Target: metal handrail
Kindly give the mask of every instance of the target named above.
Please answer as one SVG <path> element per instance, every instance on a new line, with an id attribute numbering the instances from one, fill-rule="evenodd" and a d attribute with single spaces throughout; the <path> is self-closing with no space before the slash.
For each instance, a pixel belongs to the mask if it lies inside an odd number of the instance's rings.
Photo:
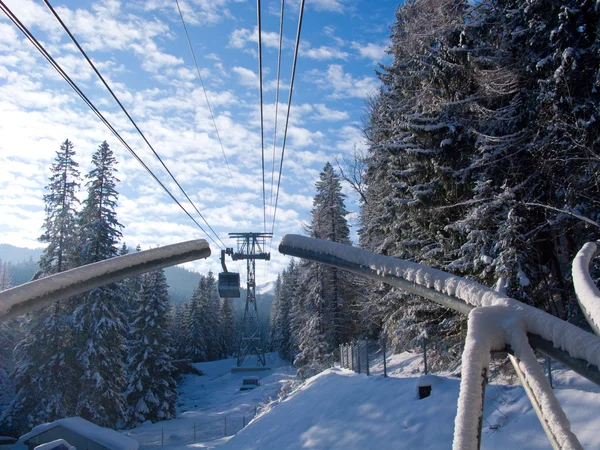
<path id="1" fill-rule="evenodd" d="M 521 380 L 552 446 L 556 449 L 582 448 L 575 435 L 571 432 L 567 421 L 556 420 L 563 412 L 550 387 L 540 384 L 539 374 L 531 361 L 534 349 L 552 357 L 583 376 L 600 385 L 600 346 L 600 338 L 539 310 L 506 297 L 478 283 L 421 265 L 375 254 L 366 250 L 353 248 L 344 245 L 298 235 L 285 235 L 278 248 L 281 253 L 327 264 L 397 287 L 469 316 L 469 325 L 474 319 L 470 311 L 502 308 L 505 316 L 510 318 L 524 330 L 533 332 L 522 335 L 522 341 L 527 341 L 529 345 L 518 345 L 519 349 L 505 348 L 508 352 L 517 353 L 517 357 L 526 358 L 524 362 L 513 356 L 511 360 Z M 461 399 L 481 398 L 480 407 L 474 410 L 480 414 L 478 428 L 465 434 L 476 437 L 470 443 L 458 442 L 456 428 L 454 448 L 462 450 L 466 448 L 479 448 L 483 402 L 483 391 L 487 367 L 481 367 L 482 378 L 475 387 L 472 381 L 461 382 L 460 406 Z M 557 324 L 557 320 L 574 334 L 577 342 L 588 348 L 577 349 L 576 344 L 568 343 L 565 348 L 558 348 L 554 343 L 550 324 Z M 464 421 L 460 414 L 467 415 L 469 411 L 459 407 L 456 423 L 465 423 L 473 427 L 473 421 Z M 392 270 L 395 263 L 404 263 L 410 270 Z M 418 280 L 414 274 L 420 272 L 431 275 L 429 279 Z M 496 331 L 506 332 L 504 325 L 498 323 Z M 545 319 L 545 325 L 535 323 L 535 319 Z M 370 264 L 371 260 L 381 262 L 381 265 Z M 520 330 L 518 326 L 514 333 L 518 335 Z M 487 352 L 499 349 L 490 347 Z M 412 279 L 406 277 L 410 271 Z M 449 282 L 450 288 L 442 282 Z M 548 383 L 542 378 L 542 383 Z"/>
<path id="2" fill-rule="evenodd" d="M 34 309 L 47 306 L 59 300 L 83 293 L 95 288 L 130 277 L 169 266 L 207 257 L 211 254 L 209 244 L 203 239 L 199 239 L 138 252 L 117 257 L 76 268 L 43 278 L 0 292 L 0 322 L 14 316 L 24 314 Z"/>

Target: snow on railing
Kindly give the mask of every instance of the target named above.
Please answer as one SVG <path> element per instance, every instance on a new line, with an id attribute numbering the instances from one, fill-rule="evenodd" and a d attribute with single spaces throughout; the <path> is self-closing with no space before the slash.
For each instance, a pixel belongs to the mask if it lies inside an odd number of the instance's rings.
<path id="1" fill-rule="evenodd" d="M 210 256 L 210 247 L 204 239 L 199 239 L 138 252 L 113 258 L 73 269 L 40 279 L 0 292 L 0 321 L 12 316 L 23 314 L 37 308 L 46 306 L 58 300 L 83 293 L 100 286 L 154 270 Z"/>
<path id="2" fill-rule="evenodd" d="M 507 297 L 474 281 L 465 279 L 433 268 L 337 243 L 296 235 L 285 235 L 278 248 L 281 253 L 317 261 L 345 269 L 395 286 L 437 302 L 469 316 L 469 327 L 462 359 L 463 368 L 453 447 L 462 450 L 479 448 L 484 388 L 491 350 L 506 350 L 508 345 L 514 354 L 511 359 L 553 448 L 562 449 L 577 449 L 582 448 L 576 437 L 570 430 L 570 424 L 545 378 L 529 342 L 530 334 L 540 337 L 556 349 L 563 350 L 581 366 L 581 360 L 593 374 L 592 379 L 597 382 L 600 363 L 600 338 L 545 312 Z"/>
<path id="3" fill-rule="evenodd" d="M 572 272 L 574 288 L 581 308 L 588 322 L 596 334 L 600 335 L 600 292 L 591 277 L 589 271 L 589 265 L 598 252 L 598 248 L 596 243 L 590 242 L 585 244 L 577 254 L 572 264 Z"/>

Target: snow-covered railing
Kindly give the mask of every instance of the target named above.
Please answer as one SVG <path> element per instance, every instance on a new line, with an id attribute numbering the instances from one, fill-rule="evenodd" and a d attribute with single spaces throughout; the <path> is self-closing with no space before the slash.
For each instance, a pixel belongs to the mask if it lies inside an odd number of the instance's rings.
<path id="1" fill-rule="evenodd" d="M 58 300 L 83 293 L 100 286 L 162 268 L 210 256 L 210 248 L 206 240 L 200 239 L 174 244 L 117 257 L 73 269 L 40 279 L 0 292 L 0 321 L 16 315 L 23 314 L 37 308 L 44 307 Z"/>
<path id="2" fill-rule="evenodd" d="M 597 384 L 600 384 L 600 338 L 560 319 L 510 298 L 477 283 L 433 268 L 337 243 L 295 235 L 285 235 L 280 243 L 279 251 L 284 254 L 312 260 L 339 267 L 369 278 L 381 281 L 434 301 L 461 313 L 469 315 L 469 327 L 462 359 L 463 365 L 453 447 L 457 450 L 476 449 L 480 444 L 484 391 L 491 350 L 509 350 L 513 355 L 511 359 L 553 448 L 560 449 L 578 449 L 582 447 L 570 429 L 570 425 L 543 373 L 534 354 L 534 348 L 561 362 Z"/>
<path id="3" fill-rule="evenodd" d="M 596 243 L 590 242 L 585 244 L 577 254 L 572 265 L 572 273 L 574 286 L 578 301 L 587 321 L 596 334 L 600 335 L 600 292 L 596 286 L 589 273 L 589 265 L 598 252 L 598 247 Z"/>

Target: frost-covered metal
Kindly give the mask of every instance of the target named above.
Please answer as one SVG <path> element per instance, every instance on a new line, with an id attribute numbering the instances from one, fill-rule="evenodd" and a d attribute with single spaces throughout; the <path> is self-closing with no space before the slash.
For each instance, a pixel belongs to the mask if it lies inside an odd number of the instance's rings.
<path id="1" fill-rule="evenodd" d="M 210 256 L 210 247 L 204 239 L 199 239 L 170 245 L 117 257 L 73 269 L 40 279 L 0 292 L 0 321 L 5 320 L 10 317 L 26 313 L 36 308 L 47 306 L 58 300 L 83 293 L 103 285 L 166 267 Z"/>
<path id="2" fill-rule="evenodd" d="M 598 248 L 597 243 L 589 242 L 584 245 L 577 254 L 573 261 L 572 268 L 573 282 L 578 301 L 587 321 L 597 335 L 600 335 L 600 292 L 594 282 L 589 272 L 589 265 L 598 252 Z"/>
<path id="3" fill-rule="evenodd" d="M 587 378 L 600 385 L 600 338 L 560 319 L 503 295 L 478 283 L 433 268 L 337 243 L 295 235 L 285 235 L 278 248 L 281 253 L 308 259 L 339 267 L 364 276 L 384 282 L 429 299 L 469 316 L 469 329 L 462 360 L 463 366 L 453 445 L 453 449 L 478 449 L 480 424 L 483 404 L 483 388 L 490 350 L 509 350 L 515 355 L 511 359 L 553 448 L 560 449 L 578 449 L 582 447 L 570 429 L 570 424 L 538 364 L 533 350 L 537 349 L 562 362 Z"/>

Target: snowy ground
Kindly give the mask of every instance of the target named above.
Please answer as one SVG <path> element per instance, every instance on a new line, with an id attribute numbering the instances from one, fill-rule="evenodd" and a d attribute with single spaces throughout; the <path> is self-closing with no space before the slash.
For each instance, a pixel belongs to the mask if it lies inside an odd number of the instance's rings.
<path id="1" fill-rule="evenodd" d="M 271 398 L 276 398 L 282 383 L 295 378 L 296 370 L 289 366 L 275 354 L 267 354 L 267 365 L 271 370 L 259 372 L 240 373 L 232 374 L 231 369 L 236 366 L 236 359 L 231 359 L 193 365 L 203 372 L 203 376 L 189 375 L 179 384 L 178 419 L 160 422 L 153 424 L 149 422 L 124 433 L 139 441 L 142 450 L 161 447 L 175 449 L 183 448 L 195 442 L 197 447 L 201 447 L 200 442 L 213 441 L 220 438 L 233 435 L 238 432 L 253 419 L 260 406 L 269 402 Z M 242 381 L 245 376 L 258 376 L 261 386 L 249 391 L 239 391 Z M 248 359 L 244 363 L 243 367 L 256 366 L 256 362 Z"/>
<path id="2" fill-rule="evenodd" d="M 206 373 L 205 377 L 189 376 L 180 386 L 179 419 L 153 424 L 147 424 L 126 433 L 142 442 L 142 449 L 159 447 L 164 435 L 164 449 L 171 450 L 202 448 L 235 449 L 411 449 L 447 449 L 451 447 L 459 386 L 459 379 L 448 375 L 428 377 L 432 384 L 431 397 L 418 400 L 417 389 L 423 366 L 420 355 L 405 353 L 387 358 L 389 379 L 383 378 L 381 361 L 372 370 L 372 376 L 358 375 L 348 370 L 333 368 L 312 378 L 282 401 L 264 404 L 275 398 L 283 385 L 295 379 L 295 371 L 274 355 L 268 355 L 272 371 L 251 373 L 260 377 L 261 386 L 253 391 L 239 392 L 242 378 L 249 374 L 230 374 L 230 368 L 236 365 L 233 359 L 197 365 Z M 482 449 L 544 449 L 551 448 L 522 387 L 499 383 L 496 378 L 487 388 Z M 556 394 L 571 421 L 573 429 L 586 449 L 600 449 L 599 424 L 600 388 L 568 371 L 555 369 L 553 373 Z M 193 438 L 194 421 L 196 425 L 196 444 Z M 247 425 L 242 429 L 242 416 Z M 253 418 L 257 406 L 259 415 Z"/>
<path id="3" fill-rule="evenodd" d="M 142 450 L 193 450 L 202 448 L 223 450 L 336 449 L 352 450 L 377 449 L 451 449 L 460 379 L 448 374 L 422 377 L 423 364 L 421 355 L 405 353 L 387 357 L 388 378 L 384 378 L 381 358 L 371 366 L 371 376 L 333 367 L 299 385 L 295 370 L 273 354 L 267 356 L 269 371 L 231 374 L 236 361 L 232 359 L 195 365 L 206 375 L 188 375 L 179 386 L 180 393 L 177 419 L 152 424 L 148 423 L 123 433 L 139 441 Z M 550 445 L 522 388 L 494 378 L 486 390 L 482 449 L 549 449 Z M 572 424 L 572 428 L 585 449 L 600 450 L 600 417 L 600 388 L 570 371 L 554 368 L 553 373 L 555 392 Z M 243 378 L 249 375 L 259 377 L 261 385 L 253 390 L 239 391 Z M 425 380 L 432 385 L 431 397 L 418 400 L 417 386 Z M 297 388 L 282 400 L 278 400 L 279 391 L 293 384 Z M 23 450 L 24 446 L 6 446 L 12 450 Z"/>

